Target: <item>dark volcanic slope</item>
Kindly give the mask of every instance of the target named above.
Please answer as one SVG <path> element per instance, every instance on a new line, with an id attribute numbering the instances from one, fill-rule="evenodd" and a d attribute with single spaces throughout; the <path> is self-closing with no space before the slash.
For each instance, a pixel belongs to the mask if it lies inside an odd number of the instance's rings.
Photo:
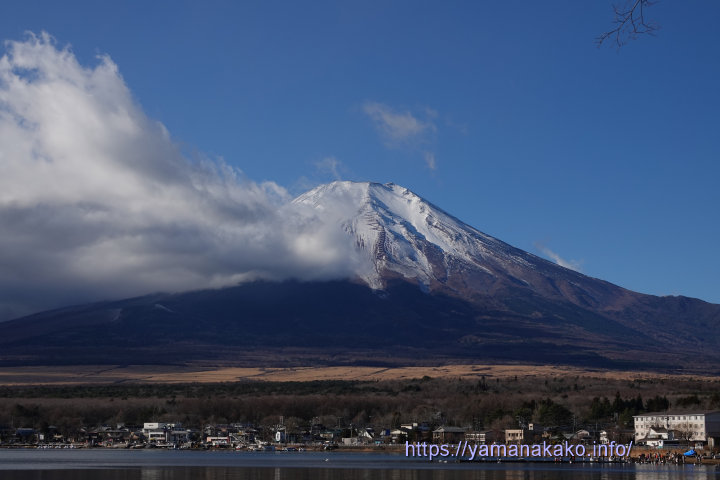
<path id="1" fill-rule="evenodd" d="M 673 368 L 694 363 L 696 357 L 685 356 L 686 348 L 671 339 L 666 342 L 650 341 L 643 331 L 620 319 L 616 320 L 566 302 L 551 302 L 541 297 L 515 294 L 482 298 L 469 301 L 441 293 L 424 293 L 410 282 L 394 281 L 381 293 L 353 282 L 255 283 L 231 288 L 172 295 L 155 295 L 115 302 L 106 302 L 52 311 L 0 324 L 0 361 L 3 365 L 54 364 L 159 364 L 210 361 L 248 365 L 331 364 L 427 364 L 441 362 L 508 362 L 553 363 L 612 368 Z M 648 297 L 647 314 L 657 310 L 694 315 L 705 307 L 717 314 L 717 307 L 690 299 L 667 299 Z M 699 344 L 703 337 L 707 344 L 708 331 L 689 331 L 684 341 Z M 653 304 L 672 302 L 672 306 Z M 717 346 L 717 335 L 711 341 Z"/>
<path id="2" fill-rule="evenodd" d="M 0 324 L 0 362 L 7 364 L 89 363 L 174 363 L 199 360 L 260 366 L 296 364 L 426 364 L 434 362 L 518 362 L 551 363 L 604 367 L 720 370 L 720 306 L 682 297 L 657 297 L 640 294 L 562 267 L 514 247 L 469 226 L 406 189 L 393 184 L 338 182 L 316 188 L 294 200 L 295 206 L 309 210 L 337 228 L 356 249 L 357 281 L 258 283 L 230 288 L 171 295 L 157 295 L 62 309 Z"/>

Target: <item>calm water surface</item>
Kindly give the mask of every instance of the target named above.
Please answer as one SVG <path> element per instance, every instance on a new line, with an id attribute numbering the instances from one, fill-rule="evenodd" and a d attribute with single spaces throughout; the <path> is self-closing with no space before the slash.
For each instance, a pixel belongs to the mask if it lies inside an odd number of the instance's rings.
<path id="1" fill-rule="evenodd" d="M 434 463 L 408 458 L 403 455 L 326 452 L 226 452 L 135 450 L 0 450 L 0 480 L 91 479 L 126 480 L 178 480 L 193 479 L 210 480 L 233 479 L 266 480 L 543 480 L 555 479 L 604 480 L 706 479 L 720 480 L 720 471 L 713 466 L 676 465 L 590 464 L 463 463 Z"/>

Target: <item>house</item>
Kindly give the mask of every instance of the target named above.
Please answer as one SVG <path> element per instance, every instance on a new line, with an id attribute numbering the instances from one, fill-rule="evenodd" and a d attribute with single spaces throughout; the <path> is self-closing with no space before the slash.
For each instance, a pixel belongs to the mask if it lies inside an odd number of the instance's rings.
<path id="1" fill-rule="evenodd" d="M 353 443 L 358 444 L 369 444 L 374 442 L 374 429 L 371 427 L 367 428 L 360 428 L 355 431 L 356 437 L 350 437 L 355 439 Z M 345 441 L 345 439 L 342 440 Z"/>
<path id="2" fill-rule="evenodd" d="M 183 426 L 179 423 L 146 422 L 143 426 L 142 433 L 149 443 L 164 443 L 179 444 L 188 442 L 191 434 L 191 431 L 182 427 Z"/>
<path id="3" fill-rule="evenodd" d="M 495 435 L 494 431 L 490 430 L 486 430 L 482 431 L 470 431 L 465 434 L 465 440 L 469 442 L 473 442 L 477 444 L 490 444 L 495 441 Z"/>
<path id="4" fill-rule="evenodd" d="M 231 445 L 231 440 L 229 436 L 207 436 L 205 443 L 214 447 L 227 447 Z"/>
<path id="5" fill-rule="evenodd" d="M 545 435 L 546 430 L 539 424 L 535 423 L 530 423 L 526 426 L 521 425 L 521 428 L 505 430 L 505 443 L 518 444 L 528 444 L 538 440 Z"/>
<path id="6" fill-rule="evenodd" d="M 613 441 L 617 443 L 628 443 L 632 440 L 634 440 L 634 429 L 614 428 L 610 430 L 603 429 L 599 433 L 599 444 L 608 444 Z"/>
<path id="7" fill-rule="evenodd" d="M 145 437 L 149 443 L 165 442 L 167 441 L 166 434 L 166 428 L 167 424 L 160 422 L 145 422 L 143 428 L 142 432 Z"/>
<path id="8" fill-rule="evenodd" d="M 525 428 L 521 428 L 517 429 L 505 429 L 505 444 L 522 444 L 530 442 L 530 431 Z"/>
<path id="9" fill-rule="evenodd" d="M 342 437 L 343 429 L 328 429 L 320 433 L 319 435 L 322 440 L 327 443 L 333 443 L 341 441 Z"/>
<path id="10" fill-rule="evenodd" d="M 465 439 L 465 428 L 450 426 L 443 426 L 433 431 L 433 443 L 455 443 Z"/>
<path id="11" fill-rule="evenodd" d="M 256 438 L 258 434 L 257 430 L 251 427 L 241 426 L 237 426 L 233 435 L 236 443 L 250 444 L 256 442 Z"/>
<path id="12" fill-rule="evenodd" d="M 401 424 L 399 428 L 405 431 L 407 436 L 406 440 L 413 442 L 416 441 L 430 441 L 432 435 L 431 430 L 427 423 L 417 423 L 407 423 Z"/>
<path id="13" fill-rule="evenodd" d="M 678 436 L 679 432 L 675 430 L 669 430 L 663 427 L 651 427 L 646 437 L 637 440 L 637 444 L 643 444 L 650 447 L 662 448 L 679 446 L 679 440 Z"/>
<path id="14" fill-rule="evenodd" d="M 355 431 L 351 430 L 351 437 L 343 437 L 342 441 L 344 445 L 367 445 L 375 442 L 372 428 L 360 428 Z"/>
<path id="15" fill-rule="evenodd" d="M 35 441 L 37 437 L 36 432 L 33 428 L 17 428 L 15 431 L 15 438 L 18 443 L 30 443 Z"/>
<path id="16" fill-rule="evenodd" d="M 391 443 L 396 444 L 400 443 L 404 443 L 408 438 L 408 431 L 402 428 L 396 429 L 391 429 L 390 434 Z"/>
<path id="17" fill-rule="evenodd" d="M 598 438 L 598 434 L 596 431 L 585 429 L 581 429 L 576 431 L 573 435 L 571 440 L 578 443 L 589 444 L 593 442 Z"/>

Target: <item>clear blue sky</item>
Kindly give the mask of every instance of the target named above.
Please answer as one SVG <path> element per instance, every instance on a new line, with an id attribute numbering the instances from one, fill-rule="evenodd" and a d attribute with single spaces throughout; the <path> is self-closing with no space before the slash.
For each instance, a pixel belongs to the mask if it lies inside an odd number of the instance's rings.
<path id="1" fill-rule="evenodd" d="M 162 122 L 187 151 L 222 157 L 255 181 L 274 180 L 294 193 L 335 178 L 400 183 L 480 230 L 526 250 L 547 257 L 549 250 L 578 265 L 582 272 L 644 293 L 689 295 L 720 304 L 720 87 L 720 2 L 661 1 L 646 12 L 661 28 L 656 37 L 639 38 L 620 49 L 594 46 L 594 38 L 612 25 L 612 0 L 568 1 L 542 2 L 429 2 L 419 1 L 205 2 L 4 2 L 0 8 L 2 40 L 23 40 L 25 31 L 49 32 L 61 47 L 69 43 L 82 64 L 96 65 L 96 54 L 109 54 L 147 116 Z"/>

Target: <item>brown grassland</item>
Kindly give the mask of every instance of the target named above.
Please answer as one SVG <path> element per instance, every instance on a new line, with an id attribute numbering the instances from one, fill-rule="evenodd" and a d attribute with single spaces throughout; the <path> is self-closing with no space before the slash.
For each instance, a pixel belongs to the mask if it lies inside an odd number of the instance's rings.
<path id="1" fill-rule="evenodd" d="M 198 364 L 186 366 L 55 366 L 9 367 L 0 368 L 0 385 L 13 386 L 105 384 L 114 383 L 213 383 L 247 381 L 292 382 L 305 382 L 335 380 L 350 381 L 368 381 L 407 380 L 427 376 L 438 379 L 476 379 L 482 377 L 505 379 L 519 377 L 573 377 L 578 376 L 612 380 L 658 380 L 665 379 L 709 381 L 720 380 L 719 376 L 690 374 L 667 374 L 649 371 L 627 371 L 592 369 L 564 366 L 540 365 L 495 365 L 497 364 L 394 367 L 387 368 L 363 366 L 325 366 L 277 368 L 215 366 Z"/>

